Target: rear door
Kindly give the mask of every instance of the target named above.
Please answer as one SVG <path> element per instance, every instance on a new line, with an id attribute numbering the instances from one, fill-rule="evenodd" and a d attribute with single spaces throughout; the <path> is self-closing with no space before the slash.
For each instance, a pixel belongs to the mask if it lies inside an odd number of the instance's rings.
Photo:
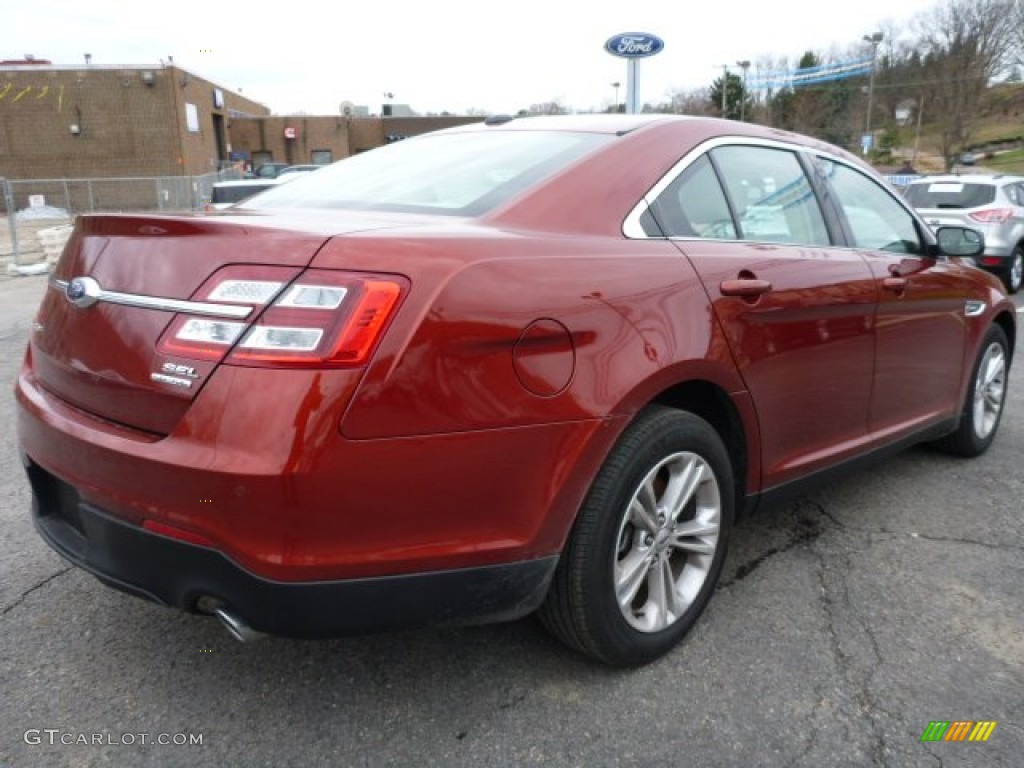
<path id="1" fill-rule="evenodd" d="M 656 198 L 649 213 L 691 261 L 705 287 L 755 405 L 761 429 L 763 487 L 773 487 L 860 450 L 868 439 L 867 416 L 871 393 L 874 349 L 873 322 L 877 294 L 872 274 L 859 252 L 833 247 L 830 228 L 798 153 L 785 145 L 728 143 L 712 148 L 689 164 Z"/>

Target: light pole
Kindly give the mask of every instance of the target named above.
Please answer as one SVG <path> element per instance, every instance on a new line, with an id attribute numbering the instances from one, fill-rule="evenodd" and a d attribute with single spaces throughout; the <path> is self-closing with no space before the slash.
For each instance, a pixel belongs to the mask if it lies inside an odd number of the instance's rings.
<path id="1" fill-rule="evenodd" d="M 883 38 L 882 32 L 875 32 L 869 36 L 865 35 L 861 38 L 872 46 L 872 56 L 868 92 L 868 104 L 867 109 L 865 134 L 871 137 L 871 129 L 873 105 L 873 94 L 875 78 L 875 67 L 877 55 L 877 48 Z M 867 152 L 867 147 L 865 147 L 865 155 Z"/>
<path id="2" fill-rule="evenodd" d="M 740 103 L 740 120 L 742 123 L 745 119 L 745 104 L 747 92 L 746 93 L 747 73 L 749 68 L 752 63 L 748 60 L 737 61 L 737 65 L 741 68 L 742 72 L 741 105 Z"/>
<path id="3" fill-rule="evenodd" d="M 617 81 L 610 83 L 614 90 L 614 107 L 613 112 L 618 113 L 619 111 L 619 103 L 618 94 L 621 83 Z"/>

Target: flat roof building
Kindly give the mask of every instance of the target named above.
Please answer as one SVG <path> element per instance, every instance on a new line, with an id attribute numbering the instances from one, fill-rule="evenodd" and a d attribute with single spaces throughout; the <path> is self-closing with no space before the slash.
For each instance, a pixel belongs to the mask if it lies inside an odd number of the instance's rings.
<path id="1" fill-rule="evenodd" d="M 162 62 L 156 66 L 58 65 L 39 59 L 0 62 L 0 177 L 11 179 L 50 179 L 124 177 L 200 176 L 218 170 L 228 163 L 243 161 L 252 167 L 271 161 L 293 164 L 325 164 L 398 139 L 446 127 L 480 121 L 479 117 L 411 117 L 407 116 L 359 117 L 353 115 L 273 116 L 267 106 L 174 65 Z"/>
<path id="2" fill-rule="evenodd" d="M 268 107 L 176 66 L 57 66 L 29 61 L 19 64 L 0 64 L 0 176 L 11 178 L 57 178 L 198 175 L 214 171 L 229 157 L 229 133 L 231 119 L 271 114 Z"/>

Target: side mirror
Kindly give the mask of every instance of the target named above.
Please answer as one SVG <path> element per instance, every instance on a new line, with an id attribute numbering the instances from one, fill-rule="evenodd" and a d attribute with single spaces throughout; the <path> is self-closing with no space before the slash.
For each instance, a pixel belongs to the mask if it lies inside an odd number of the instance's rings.
<path id="1" fill-rule="evenodd" d="M 950 226 L 944 226 L 938 228 L 935 232 L 940 252 L 944 255 L 958 257 L 974 257 L 983 253 L 985 246 L 983 233 L 969 228 Z"/>

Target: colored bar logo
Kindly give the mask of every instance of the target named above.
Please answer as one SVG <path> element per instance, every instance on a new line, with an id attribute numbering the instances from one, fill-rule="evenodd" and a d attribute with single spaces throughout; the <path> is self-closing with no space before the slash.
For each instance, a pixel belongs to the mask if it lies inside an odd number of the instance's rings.
<path id="1" fill-rule="evenodd" d="M 931 721 L 926 728 L 920 738 L 921 742 L 953 741 L 958 742 L 968 741 L 975 742 L 987 742 L 997 724 L 997 721 Z"/>

